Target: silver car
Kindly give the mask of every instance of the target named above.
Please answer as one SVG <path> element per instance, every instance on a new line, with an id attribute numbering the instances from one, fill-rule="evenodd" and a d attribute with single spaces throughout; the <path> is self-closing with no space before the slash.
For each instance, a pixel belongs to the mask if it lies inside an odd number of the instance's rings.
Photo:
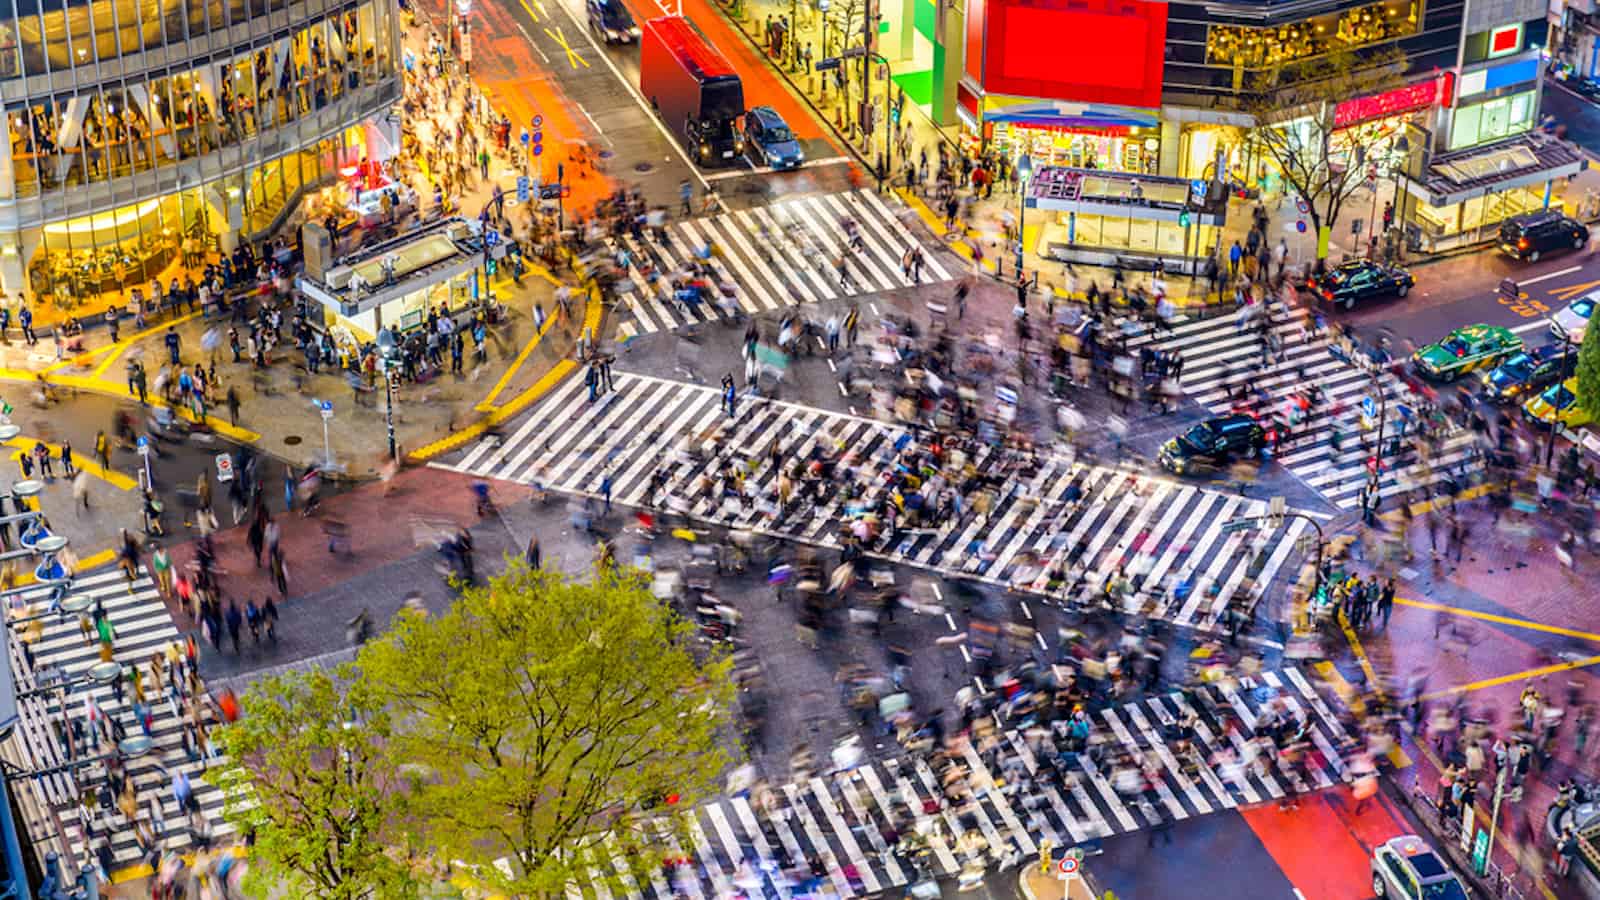
<path id="1" fill-rule="evenodd" d="M 1600 290 L 1580 297 L 1570 302 L 1567 306 L 1553 314 L 1551 318 L 1551 331 L 1558 340 L 1568 340 L 1575 344 L 1582 343 L 1590 319 L 1600 298 Z"/>

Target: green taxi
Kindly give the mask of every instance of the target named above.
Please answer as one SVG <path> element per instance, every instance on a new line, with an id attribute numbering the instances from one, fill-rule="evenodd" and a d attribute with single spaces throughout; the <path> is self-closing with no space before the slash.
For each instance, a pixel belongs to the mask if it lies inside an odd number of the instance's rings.
<path id="1" fill-rule="evenodd" d="M 1483 324 L 1459 327 L 1441 340 L 1421 348 L 1412 355 L 1413 365 L 1419 373 L 1429 378 L 1447 382 L 1469 372 L 1494 366 L 1507 357 L 1523 349 L 1524 341 L 1507 328 Z"/>

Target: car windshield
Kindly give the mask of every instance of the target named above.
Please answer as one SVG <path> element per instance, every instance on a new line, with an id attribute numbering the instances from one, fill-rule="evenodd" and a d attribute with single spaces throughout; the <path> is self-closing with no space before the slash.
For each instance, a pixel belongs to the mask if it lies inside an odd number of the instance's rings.
<path id="1" fill-rule="evenodd" d="M 1439 344 L 1445 352 L 1458 357 L 1464 356 L 1472 352 L 1472 344 L 1462 336 L 1452 335 Z"/>
<path id="2" fill-rule="evenodd" d="M 1358 274 L 1362 270 L 1355 268 L 1343 268 L 1336 269 L 1329 273 L 1328 278 L 1329 283 L 1336 285 L 1341 284 L 1349 280 Z"/>
<path id="3" fill-rule="evenodd" d="M 781 125 L 767 128 L 765 132 L 766 139 L 772 143 L 793 141 L 794 137 L 791 131 L 785 126 Z"/>
<path id="4" fill-rule="evenodd" d="M 1422 894 L 1424 900 L 1466 900 L 1466 895 L 1459 881 L 1453 877 L 1445 880 L 1424 884 Z"/>
<path id="5" fill-rule="evenodd" d="M 1587 298 L 1583 298 L 1573 302 L 1569 308 L 1574 314 L 1584 319 L 1590 319 L 1595 306 L 1594 301 Z"/>
<path id="6" fill-rule="evenodd" d="M 1208 448 L 1214 445 L 1218 439 L 1216 430 L 1209 423 L 1203 423 L 1195 426 L 1183 435 L 1183 441 L 1195 447 Z"/>
<path id="7" fill-rule="evenodd" d="M 1502 363 L 1500 367 L 1504 375 L 1515 378 L 1525 378 L 1531 372 L 1533 365 L 1533 359 L 1526 353 L 1519 353 Z"/>
<path id="8" fill-rule="evenodd" d="M 1574 402 L 1574 394 L 1561 383 L 1553 386 L 1544 394 L 1544 400 L 1556 409 L 1560 410 L 1566 408 Z"/>

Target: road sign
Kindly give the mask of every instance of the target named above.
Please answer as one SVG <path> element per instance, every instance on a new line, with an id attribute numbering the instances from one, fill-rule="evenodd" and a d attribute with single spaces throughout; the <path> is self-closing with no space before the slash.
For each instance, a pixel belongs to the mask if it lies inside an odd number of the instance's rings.
<path id="1" fill-rule="evenodd" d="M 331 401 L 324 400 L 319 403 L 322 420 L 330 420 L 333 418 L 333 405 Z"/>
<path id="2" fill-rule="evenodd" d="M 1486 873 L 1487 868 L 1489 845 L 1489 831 L 1479 828 L 1474 839 L 1471 856 L 1474 872 L 1481 876 Z"/>
<path id="3" fill-rule="evenodd" d="M 1065 879 L 1077 875 L 1080 869 L 1080 862 L 1075 856 L 1069 855 L 1062 858 L 1056 865 L 1056 870 L 1060 878 Z"/>
<path id="4" fill-rule="evenodd" d="M 530 133 L 525 129 L 520 132 L 519 140 L 525 149 L 529 145 L 531 138 Z"/>
<path id="5" fill-rule="evenodd" d="M 1307 230 L 1307 223 L 1303 220 L 1297 220 L 1296 225 L 1296 230 L 1300 233 L 1305 233 Z"/>
<path id="6" fill-rule="evenodd" d="M 150 451 L 148 436 L 141 435 L 137 437 L 136 445 L 138 453 L 147 457 Z"/>
<path id="7" fill-rule="evenodd" d="M 1255 523 L 1249 519 L 1239 519 L 1226 522 L 1221 526 L 1220 531 L 1226 534 L 1234 533 L 1252 528 Z"/>
<path id="8" fill-rule="evenodd" d="M 486 247 L 494 247 L 500 244 L 501 236 L 497 229 L 487 229 L 484 234 Z"/>
<path id="9" fill-rule="evenodd" d="M 230 453 L 218 453 L 215 458 L 215 463 L 219 482 L 229 482 L 233 480 L 234 476 L 233 460 Z"/>
<path id="10" fill-rule="evenodd" d="M 1275 517 L 1281 517 L 1285 514 L 1286 508 L 1285 496 L 1280 495 L 1272 497 L 1269 502 L 1269 514 Z"/>
<path id="11" fill-rule="evenodd" d="M 840 59 L 833 57 L 827 57 L 818 60 L 814 63 L 813 68 L 818 71 L 825 71 L 837 69 L 840 63 Z"/>
<path id="12" fill-rule="evenodd" d="M 517 179 L 516 192 L 517 201 L 520 203 L 525 203 L 529 202 L 530 194 L 530 184 L 528 176 L 524 175 L 519 175 Z"/>
<path id="13" fill-rule="evenodd" d="M 1365 395 L 1362 399 L 1362 408 L 1363 414 L 1369 418 L 1373 418 L 1377 416 L 1378 410 L 1377 404 L 1373 397 L 1369 395 Z"/>
<path id="14" fill-rule="evenodd" d="M 535 144 L 532 149 L 532 153 L 535 157 L 542 155 L 543 147 L 542 149 L 542 144 Z"/>
<path id="15" fill-rule="evenodd" d="M 1499 295 L 1513 301 L 1520 299 L 1521 292 L 1519 283 L 1515 280 L 1507 277 L 1500 282 L 1498 290 Z"/>
<path id="16" fill-rule="evenodd" d="M 543 122 L 542 115 L 534 115 L 532 118 L 532 126 L 536 129 L 541 128 Z"/>

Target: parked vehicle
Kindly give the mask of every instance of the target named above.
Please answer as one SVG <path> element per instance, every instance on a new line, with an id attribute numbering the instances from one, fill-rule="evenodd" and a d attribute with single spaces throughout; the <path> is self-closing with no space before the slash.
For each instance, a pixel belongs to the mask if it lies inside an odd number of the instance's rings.
<path id="1" fill-rule="evenodd" d="M 1589 231 L 1585 225 L 1555 210 L 1545 210 L 1515 217 L 1502 223 L 1499 234 L 1499 249 L 1515 259 L 1536 262 L 1543 254 L 1564 249 L 1581 249 L 1589 240 Z"/>

